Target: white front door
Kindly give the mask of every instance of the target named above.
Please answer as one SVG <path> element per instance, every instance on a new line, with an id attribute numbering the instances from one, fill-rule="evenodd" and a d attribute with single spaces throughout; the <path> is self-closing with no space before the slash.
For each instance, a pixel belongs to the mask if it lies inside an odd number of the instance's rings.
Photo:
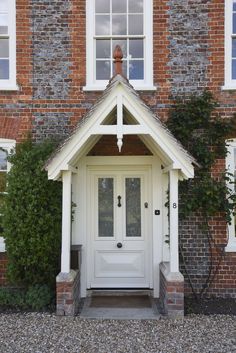
<path id="1" fill-rule="evenodd" d="M 90 241 L 91 251 L 88 265 L 90 272 L 88 288 L 137 288 L 150 287 L 151 272 L 151 241 L 152 237 L 148 229 L 148 221 L 150 209 L 151 210 L 148 189 L 148 170 L 139 171 L 131 170 L 125 171 L 119 170 L 91 171 L 90 198 L 90 206 L 91 216 L 88 220 L 90 224 Z"/>

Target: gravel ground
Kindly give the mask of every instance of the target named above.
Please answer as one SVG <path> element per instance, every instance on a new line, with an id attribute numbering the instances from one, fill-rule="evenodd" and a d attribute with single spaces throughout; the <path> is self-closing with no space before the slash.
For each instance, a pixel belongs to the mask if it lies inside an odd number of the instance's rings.
<path id="1" fill-rule="evenodd" d="M 175 320 L 168 319 L 152 320 L 148 321 L 144 320 L 139 321 L 133 320 L 85 320 L 78 317 L 74 318 L 64 317 L 57 317 L 53 314 L 46 313 L 4 314 L 0 314 L 0 353 L 7 353 L 9 352 L 14 353 L 32 352 L 37 353 L 46 352 L 62 353 L 60 352 L 99 353 L 190 353 L 194 352 L 199 353 L 236 353 L 236 317 L 219 315 L 217 316 L 188 316 L 183 319 Z"/>

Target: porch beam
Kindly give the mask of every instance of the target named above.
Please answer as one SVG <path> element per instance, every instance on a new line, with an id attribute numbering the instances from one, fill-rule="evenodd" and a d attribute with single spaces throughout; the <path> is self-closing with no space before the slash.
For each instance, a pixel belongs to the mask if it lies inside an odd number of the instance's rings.
<path id="1" fill-rule="evenodd" d="M 62 176 L 63 187 L 62 206 L 62 238 L 61 261 L 61 272 L 64 273 L 69 273 L 70 271 L 70 258 L 71 236 L 71 189 L 72 173 L 69 169 L 69 171 L 63 171 Z"/>
<path id="2" fill-rule="evenodd" d="M 170 272 L 172 273 L 179 272 L 179 262 L 178 239 L 178 186 L 178 170 L 173 169 L 169 171 L 169 219 L 170 241 Z"/>
<path id="3" fill-rule="evenodd" d="M 92 132 L 92 135 L 117 135 L 117 129 L 115 126 L 109 125 L 100 125 L 96 127 L 95 127 Z M 123 125 L 122 130 L 122 134 L 124 135 L 128 134 L 132 135 L 137 134 L 148 134 L 148 132 L 147 130 L 145 131 L 144 127 L 140 125 Z"/>

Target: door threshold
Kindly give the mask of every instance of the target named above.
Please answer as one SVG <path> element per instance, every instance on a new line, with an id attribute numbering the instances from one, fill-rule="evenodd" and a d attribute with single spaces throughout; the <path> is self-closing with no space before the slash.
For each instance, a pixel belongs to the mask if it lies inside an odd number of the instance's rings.
<path id="1" fill-rule="evenodd" d="M 136 296 L 147 295 L 153 297 L 153 290 L 151 289 L 147 289 L 143 288 L 137 289 L 116 288 L 116 289 L 97 288 L 95 289 L 87 289 L 87 297 L 98 296 L 119 296 L 138 295 Z"/>

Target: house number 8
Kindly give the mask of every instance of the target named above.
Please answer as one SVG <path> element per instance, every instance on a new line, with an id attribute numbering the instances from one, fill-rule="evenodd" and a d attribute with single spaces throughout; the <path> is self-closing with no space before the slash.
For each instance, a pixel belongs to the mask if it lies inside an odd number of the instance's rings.
<path id="1" fill-rule="evenodd" d="M 176 209 L 177 208 L 177 204 L 175 203 L 173 203 L 173 208 Z"/>

